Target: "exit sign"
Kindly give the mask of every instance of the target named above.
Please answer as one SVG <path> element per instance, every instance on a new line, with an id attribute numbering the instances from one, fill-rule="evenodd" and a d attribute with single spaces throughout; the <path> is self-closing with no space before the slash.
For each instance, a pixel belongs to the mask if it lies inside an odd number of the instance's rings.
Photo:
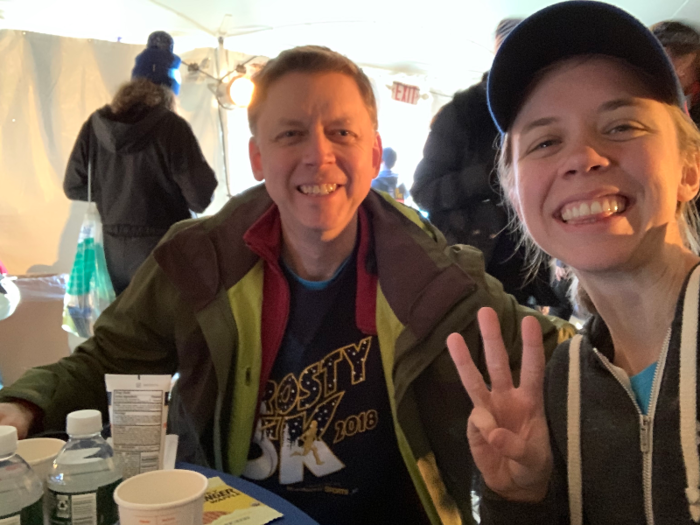
<path id="1" fill-rule="evenodd" d="M 420 96 L 420 91 L 418 87 L 404 84 L 397 82 L 393 82 L 392 89 L 392 98 L 398 101 L 416 105 Z"/>

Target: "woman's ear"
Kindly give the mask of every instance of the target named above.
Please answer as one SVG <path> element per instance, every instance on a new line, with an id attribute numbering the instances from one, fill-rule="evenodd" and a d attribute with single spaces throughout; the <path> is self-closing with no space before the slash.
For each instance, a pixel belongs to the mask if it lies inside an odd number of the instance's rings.
<path id="1" fill-rule="evenodd" d="M 679 185 L 677 198 L 679 202 L 688 202 L 694 199 L 697 195 L 700 188 L 700 151 L 690 156 L 683 169 L 683 173 Z"/>

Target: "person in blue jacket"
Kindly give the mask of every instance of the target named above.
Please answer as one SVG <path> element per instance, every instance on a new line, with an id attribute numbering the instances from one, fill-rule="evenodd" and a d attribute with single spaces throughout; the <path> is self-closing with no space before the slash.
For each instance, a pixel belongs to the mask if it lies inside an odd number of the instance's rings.
<path id="1" fill-rule="evenodd" d="M 398 175 L 392 170 L 396 163 L 397 159 L 397 153 L 393 148 L 385 147 L 382 153 L 382 164 L 378 176 L 372 182 L 371 187 L 377 190 L 386 192 L 399 202 L 404 202 L 408 195 L 408 191 L 403 183 L 398 184 Z"/>

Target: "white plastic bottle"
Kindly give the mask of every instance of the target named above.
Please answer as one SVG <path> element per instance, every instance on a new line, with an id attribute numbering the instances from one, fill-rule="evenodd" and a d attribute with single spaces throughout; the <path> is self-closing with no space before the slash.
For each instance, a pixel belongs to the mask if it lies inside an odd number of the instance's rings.
<path id="1" fill-rule="evenodd" d="M 80 410 L 69 414 L 67 418 L 67 432 L 70 438 L 56 458 L 47 478 L 49 519 L 51 525 L 112 525 L 118 521 L 118 510 L 113 498 L 114 489 L 122 480 L 121 466 L 112 448 L 101 436 L 102 422 L 101 412 L 95 410 Z"/>
<path id="2" fill-rule="evenodd" d="M 43 487 L 39 478 L 22 458 L 16 454 L 17 444 L 17 432 L 15 427 L 7 426 L 0 426 L 0 525 L 43 525 Z"/>

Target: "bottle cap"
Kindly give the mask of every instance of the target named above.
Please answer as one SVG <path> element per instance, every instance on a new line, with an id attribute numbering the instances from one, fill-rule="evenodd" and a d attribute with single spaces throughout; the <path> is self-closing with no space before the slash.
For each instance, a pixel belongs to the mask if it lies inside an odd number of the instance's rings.
<path id="1" fill-rule="evenodd" d="M 15 427 L 2 425 L 0 428 L 0 456 L 7 456 L 12 455 L 16 452 L 17 446 L 17 430 Z"/>
<path id="2" fill-rule="evenodd" d="M 102 416 L 100 411 L 91 409 L 87 410 L 80 410 L 69 413 L 67 419 L 66 430 L 69 436 L 78 435 L 89 435 L 101 432 L 102 428 Z"/>

